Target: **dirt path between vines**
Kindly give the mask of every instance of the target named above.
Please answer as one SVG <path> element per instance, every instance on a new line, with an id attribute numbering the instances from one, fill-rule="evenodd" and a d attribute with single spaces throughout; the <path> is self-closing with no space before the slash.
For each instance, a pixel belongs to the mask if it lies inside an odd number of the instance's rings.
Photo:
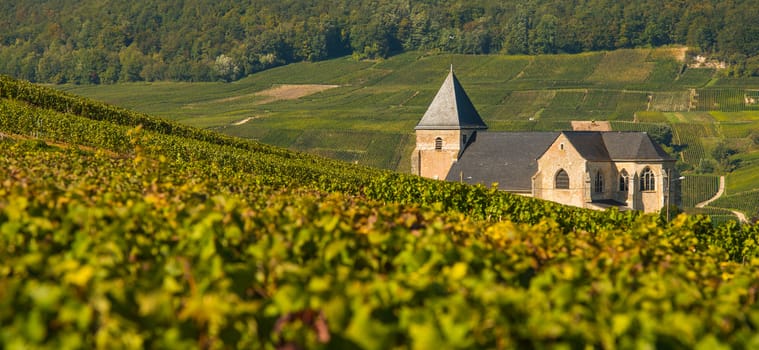
<path id="1" fill-rule="evenodd" d="M 723 175 L 724 176 L 720 176 L 720 181 L 718 190 L 716 194 L 711 198 L 699 203 L 694 207 L 698 208 L 702 208 L 708 205 L 712 202 L 716 200 L 721 197 L 724 192 L 725 186 L 725 176 Z"/>
<path id="2" fill-rule="evenodd" d="M 719 188 L 716 194 L 711 198 L 705 201 L 696 204 L 696 208 L 703 208 L 707 206 L 711 203 L 719 198 L 724 194 L 725 188 L 725 175 L 720 176 L 720 181 Z M 738 211 L 730 210 L 739 220 L 742 224 L 748 222 L 748 221 L 744 213 Z"/>

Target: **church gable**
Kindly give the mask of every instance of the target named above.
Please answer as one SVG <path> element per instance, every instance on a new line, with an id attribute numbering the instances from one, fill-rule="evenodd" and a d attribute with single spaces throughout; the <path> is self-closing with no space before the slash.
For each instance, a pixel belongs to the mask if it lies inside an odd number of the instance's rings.
<path id="1" fill-rule="evenodd" d="M 587 161 L 580 149 L 578 149 L 571 138 L 565 132 L 560 134 L 550 146 L 537 160 L 538 170 L 533 179 L 533 195 L 538 198 L 548 199 L 562 203 L 578 206 L 583 206 L 586 200 L 585 190 L 587 178 Z"/>
<path id="2" fill-rule="evenodd" d="M 583 155 L 571 141 L 567 136 L 566 132 L 561 132 L 548 147 L 543 154 L 539 155 L 538 160 L 547 159 L 562 163 L 567 162 L 572 162 L 583 161 Z"/>

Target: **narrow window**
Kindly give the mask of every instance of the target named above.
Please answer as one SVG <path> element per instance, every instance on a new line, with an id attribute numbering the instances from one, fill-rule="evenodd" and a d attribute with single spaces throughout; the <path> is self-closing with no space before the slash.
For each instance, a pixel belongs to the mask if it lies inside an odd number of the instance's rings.
<path id="1" fill-rule="evenodd" d="M 443 141 L 441 137 L 437 137 L 435 140 L 435 148 L 436 150 L 440 150 L 442 149 Z"/>
<path id="2" fill-rule="evenodd" d="M 620 174 L 619 181 L 619 191 L 621 192 L 625 192 L 629 191 L 629 174 L 623 169 Z"/>
<path id="3" fill-rule="evenodd" d="M 560 150 L 564 150 L 564 143 L 560 143 Z"/>
<path id="4" fill-rule="evenodd" d="M 595 184 L 594 189 L 596 193 L 602 193 L 604 189 L 604 184 L 602 171 L 598 170 L 595 177 Z"/>
<path id="5" fill-rule="evenodd" d="M 650 168 L 646 167 L 641 174 L 640 179 L 640 191 L 655 191 L 656 188 L 655 183 L 655 177 L 653 172 Z"/>
<path id="6" fill-rule="evenodd" d="M 555 179 L 555 188 L 558 189 L 569 189 L 569 177 L 566 171 L 562 169 L 556 174 Z"/>

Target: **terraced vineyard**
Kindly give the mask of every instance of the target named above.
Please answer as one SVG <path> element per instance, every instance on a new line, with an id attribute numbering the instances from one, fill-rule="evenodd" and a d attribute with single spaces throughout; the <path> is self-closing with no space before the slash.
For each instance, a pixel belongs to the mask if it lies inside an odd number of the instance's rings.
<path id="1" fill-rule="evenodd" d="M 0 250 L 0 348 L 415 348 L 676 347 L 691 348 L 750 348 L 759 345 L 759 304 L 754 296 L 759 278 L 758 225 L 714 227 L 706 217 L 679 216 L 667 225 L 657 216 L 584 210 L 507 194 L 491 189 L 427 180 L 299 153 L 197 129 L 3 78 L 0 85 Z"/>
<path id="2" fill-rule="evenodd" d="M 709 216 L 711 223 L 717 225 L 722 225 L 729 226 L 734 224 L 739 219 L 733 214 L 731 210 L 727 209 L 710 207 L 705 208 L 688 208 L 685 212 L 691 215 L 702 215 Z"/>
<path id="3" fill-rule="evenodd" d="M 378 61 L 357 61 L 345 58 L 315 63 L 299 63 L 265 71 L 233 83 L 144 83 L 92 86 L 56 86 L 62 89 L 192 125 L 287 148 L 350 162 L 403 172 L 410 170 L 409 156 L 413 149 L 413 129 L 425 111 L 446 74 L 452 65 L 490 130 L 537 131 L 570 129 L 570 120 L 608 120 L 627 130 L 656 130 L 648 126 L 632 126 L 617 122 L 668 123 L 676 137 L 673 152 L 680 152 L 681 168 L 688 172 L 713 168 L 712 150 L 721 140 L 735 147 L 748 158 L 759 152 L 759 146 L 753 143 L 752 132 L 759 129 L 756 100 L 759 96 L 759 80 L 727 78 L 713 69 L 688 67 L 682 60 L 683 47 L 587 53 L 575 55 L 508 56 L 496 55 L 441 55 L 423 52 L 409 52 Z M 261 94 L 289 84 L 297 86 L 307 84 L 336 87 L 292 100 L 262 100 Z M 748 183 L 759 168 L 759 162 L 741 162 L 737 173 L 728 182 Z"/>
<path id="4" fill-rule="evenodd" d="M 759 190 L 754 190 L 750 191 L 742 192 L 735 194 L 729 194 L 720 198 L 712 204 L 714 206 L 743 211 L 751 217 L 755 218 L 759 217 Z"/>
<path id="5" fill-rule="evenodd" d="M 690 93 L 687 91 L 677 91 L 675 92 L 657 92 L 651 95 L 651 104 L 647 108 L 647 110 L 656 111 L 672 112 L 677 111 L 687 111 L 691 109 Z"/>
<path id="6" fill-rule="evenodd" d="M 652 134 L 658 133 L 662 130 L 669 128 L 668 124 L 664 123 L 652 123 L 640 122 L 618 121 L 612 121 L 611 124 L 613 130 L 624 131 L 631 131 L 646 132 Z"/>
<path id="7" fill-rule="evenodd" d="M 699 203 L 705 201 L 713 197 L 718 192 L 719 186 L 719 177 L 712 175 L 688 175 L 681 181 L 682 199 L 682 204 L 684 207 L 691 208 L 695 207 Z"/>
<path id="8" fill-rule="evenodd" d="M 688 93 L 675 76 L 681 69 L 671 49 L 640 49 L 570 55 L 512 56 L 431 55 L 420 52 L 409 52 L 378 62 L 358 62 L 344 58 L 321 62 L 296 64 L 265 71 L 231 84 L 206 83 L 194 85 L 163 83 L 120 84 L 109 86 L 60 86 L 60 88 L 144 112 L 177 120 L 190 125 L 211 128 L 232 135 L 253 138 L 281 146 L 323 154 L 333 140 L 322 139 L 324 145 L 299 139 L 296 131 L 322 130 L 391 133 L 408 136 L 424 112 L 452 64 L 480 113 L 493 130 L 512 130 L 522 124 L 526 130 L 534 130 L 534 124 L 502 123 L 510 120 L 525 121 L 541 119 L 547 121 L 594 120 L 633 120 L 634 113 L 649 109 L 648 96 L 653 92 L 655 102 L 664 101 L 669 94 Z M 340 87 L 289 101 L 274 101 L 262 104 L 254 94 L 282 84 L 312 84 L 335 85 Z M 338 158 L 408 172 L 409 164 L 398 162 L 403 156 L 360 159 L 340 154 L 369 154 L 368 145 L 358 149 L 347 140 L 333 152 Z M 407 153 L 412 150 L 406 147 L 395 152 Z M 249 118 L 248 123 L 233 125 Z"/>
<path id="9" fill-rule="evenodd" d="M 735 112 L 746 110 L 747 108 L 745 101 L 746 93 L 744 89 L 698 89 L 694 98 L 694 110 L 703 111 L 712 111 Z"/>
<path id="10" fill-rule="evenodd" d="M 711 125 L 687 123 L 677 123 L 672 124 L 674 136 L 674 143 L 681 145 L 685 145 L 685 149 L 682 153 L 683 160 L 688 163 L 698 165 L 702 160 L 711 158 L 707 153 L 702 142 L 702 137 L 715 136 L 715 133 Z"/>

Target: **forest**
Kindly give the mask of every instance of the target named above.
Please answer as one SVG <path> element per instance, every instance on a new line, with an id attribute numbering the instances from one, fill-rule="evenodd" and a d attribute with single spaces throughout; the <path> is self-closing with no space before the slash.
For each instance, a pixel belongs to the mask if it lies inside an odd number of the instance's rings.
<path id="1" fill-rule="evenodd" d="M 731 76 L 759 76 L 759 6 L 751 0 L 678 0 L 674 1 L 558 0 L 499 1 L 427 0 L 420 1 L 402 0 L 375 1 L 365 0 L 179 0 L 169 1 L 147 0 L 128 1 L 110 0 L 19 0 L 0 2 L 0 72 L 33 82 L 91 84 L 143 81 L 233 81 L 252 73 L 288 63 L 320 60 L 351 55 L 356 59 L 380 59 L 409 50 L 473 54 L 554 54 L 671 45 L 687 45 L 692 55 L 704 54 L 730 64 L 723 74 Z"/>

